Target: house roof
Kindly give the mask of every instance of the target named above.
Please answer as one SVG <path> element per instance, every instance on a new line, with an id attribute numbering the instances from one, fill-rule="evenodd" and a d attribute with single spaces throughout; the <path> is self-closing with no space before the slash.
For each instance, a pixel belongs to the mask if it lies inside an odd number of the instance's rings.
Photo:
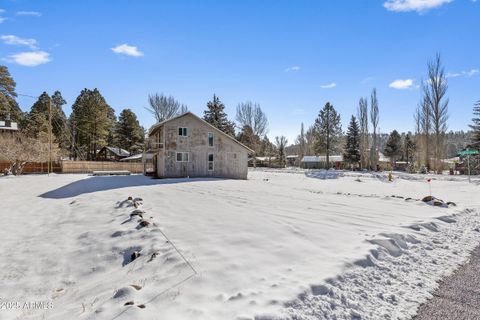
<path id="1" fill-rule="evenodd" d="M 111 152 L 118 156 L 125 157 L 127 157 L 131 154 L 126 150 L 121 148 L 105 146 L 104 148 L 105 148 Z"/>
<path id="2" fill-rule="evenodd" d="M 119 160 L 121 161 L 126 161 L 139 160 L 143 159 L 143 154 L 139 153 L 141 154 L 137 154 L 121 159 Z M 153 158 L 153 154 L 150 154 L 146 153 L 145 155 L 145 159 L 151 159 Z"/>
<path id="3" fill-rule="evenodd" d="M 302 162 L 326 162 L 326 156 L 304 156 L 302 160 Z M 329 161 L 335 162 L 339 162 L 343 161 L 343 156 L 341 155 L 331 155 L 333 156 L 329 156 Z"/>
<path id="4" fill-rule="evenodd" d="M 151 127 L 148 132 L 148 136 L 150 136 L 159 128 L 163 126 L 167 123 L 176 119 L 189 115 L 193 116 L 193 117 L 202 122 L 213 129 L 213 130 L 238 144 L 249 151 L 249 153 L 254 153 L 254 151 L 248 147 L 241 143 L 233 137 L 227 134 L 209 123 L 204 120 L 193 113 L 189 111 L 179 115 L 163 121 L 156 124 Z"/>
<path id="5" fill-rule="evenodd" d="M 276 160 L 276 157 L 268 157 L 264 156 L 262 157 L 255 157 L 257 161 L 272 161 Z M 249 161 L 253 160 L 253 156 L 252 158 L 249 158 L 248 161 Z"/>

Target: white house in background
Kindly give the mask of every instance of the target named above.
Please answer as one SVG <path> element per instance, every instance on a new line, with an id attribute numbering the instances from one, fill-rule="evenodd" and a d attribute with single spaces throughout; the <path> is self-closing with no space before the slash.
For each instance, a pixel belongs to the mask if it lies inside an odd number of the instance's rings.
<path id="1" fill-rule="evenodd" d="M 0 120 L 0 132 L 13 132 L 18 131 L 18 126 L 17 122 L 15 122 L 11 121 L 9 116 L 7 114 L 7 118 L 4 120 Z"/>
<path id="2" fill-rule="evenodd" d="M 156 124 L 149 129 L 146 151 L 147 154 L 153 154 L 153 164 L 156 176 L 161 178 L 174 177 L 220 177 L 242 179 L 246 179 L 248 172 L 248 154 L 254 155 L 254 151 L 197 116 L 189 112 L 180 115 Z"/>

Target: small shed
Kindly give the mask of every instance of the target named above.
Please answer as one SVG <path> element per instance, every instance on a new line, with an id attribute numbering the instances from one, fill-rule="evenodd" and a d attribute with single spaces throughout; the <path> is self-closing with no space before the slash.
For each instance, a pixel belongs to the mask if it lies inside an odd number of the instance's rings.
<path id="1" fill-rule="evenodd" d="M 276 164 L 277 157 L 268 156 L 259 156 L 255 157 L 255 158 L 256 163 L 255 164 L 258 167 L 274 167 Z M 251 167 L 255 166 L 254 165 L 254 158 L 252 157 L 251 156 L 248 160 L 248 165 Z"/>
<path id="2" fill-rule="evenodd" d="M 287 166 L 297 166 L 299 165 L 298 160 L 299 160 L 299 156 L 297 155 L 288 155 L 287 154 L 286 159 Z"/>

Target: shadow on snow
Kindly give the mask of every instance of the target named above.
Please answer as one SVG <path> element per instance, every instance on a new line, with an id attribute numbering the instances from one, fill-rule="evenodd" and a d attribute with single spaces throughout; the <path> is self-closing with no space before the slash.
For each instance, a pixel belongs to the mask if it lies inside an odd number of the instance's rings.
<path id="1" fill-rule="evenodd" d="M 60 199 L 73 197 L 81 195 L 101 191 L 131 187 L 161 185 L 194 182 L 217 181 L 225 179 L 217 178 L 181 178 L 159 179 L 154 179 L 141 175 L 132 175 L 130 176 L 93 176 L 73 182 L 58 188 L 39 195 L 39 197 L 53 199 Z"/>

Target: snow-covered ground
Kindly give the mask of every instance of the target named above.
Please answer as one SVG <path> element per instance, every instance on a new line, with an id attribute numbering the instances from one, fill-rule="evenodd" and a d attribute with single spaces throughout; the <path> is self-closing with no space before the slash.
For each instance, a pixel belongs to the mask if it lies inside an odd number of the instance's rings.
<path id="1" fill-rule="evenodd" d="M 385 174 L 289 170 L 252 170 L 247 181 L 214 179 L 175 179 L 155 180 L 141 176 L 93 177 L 85 175 L 20 176 L 0 178 L 1 255 L 0 264 L 0 319 L 318 319 L 405 319 L 414 314 L 418 304 L 425 300 L 436 286 L 436 281 L 467 259 L 469 251 L 480 242 L 480 203 L 478 180 L 469 185 L 464 177 L 432 176 L 432 194 L 442 199 L 455 202 L 458 206 L 447 208 L 433 207 L 414 200 L 429 194 L 426 176 L 395 174 L 394 182 L 388 182 Z M 143 198 L 144 216 L 156 225 L 140 228 L 137 217 L 128 218 L 135 208 L 126 200 L 129 196 Z M 47 302 L 45 310 L 27 309 L 23 302 Z M 131 253 L 139 250 L 140 256 L 131 262 Z"/>

